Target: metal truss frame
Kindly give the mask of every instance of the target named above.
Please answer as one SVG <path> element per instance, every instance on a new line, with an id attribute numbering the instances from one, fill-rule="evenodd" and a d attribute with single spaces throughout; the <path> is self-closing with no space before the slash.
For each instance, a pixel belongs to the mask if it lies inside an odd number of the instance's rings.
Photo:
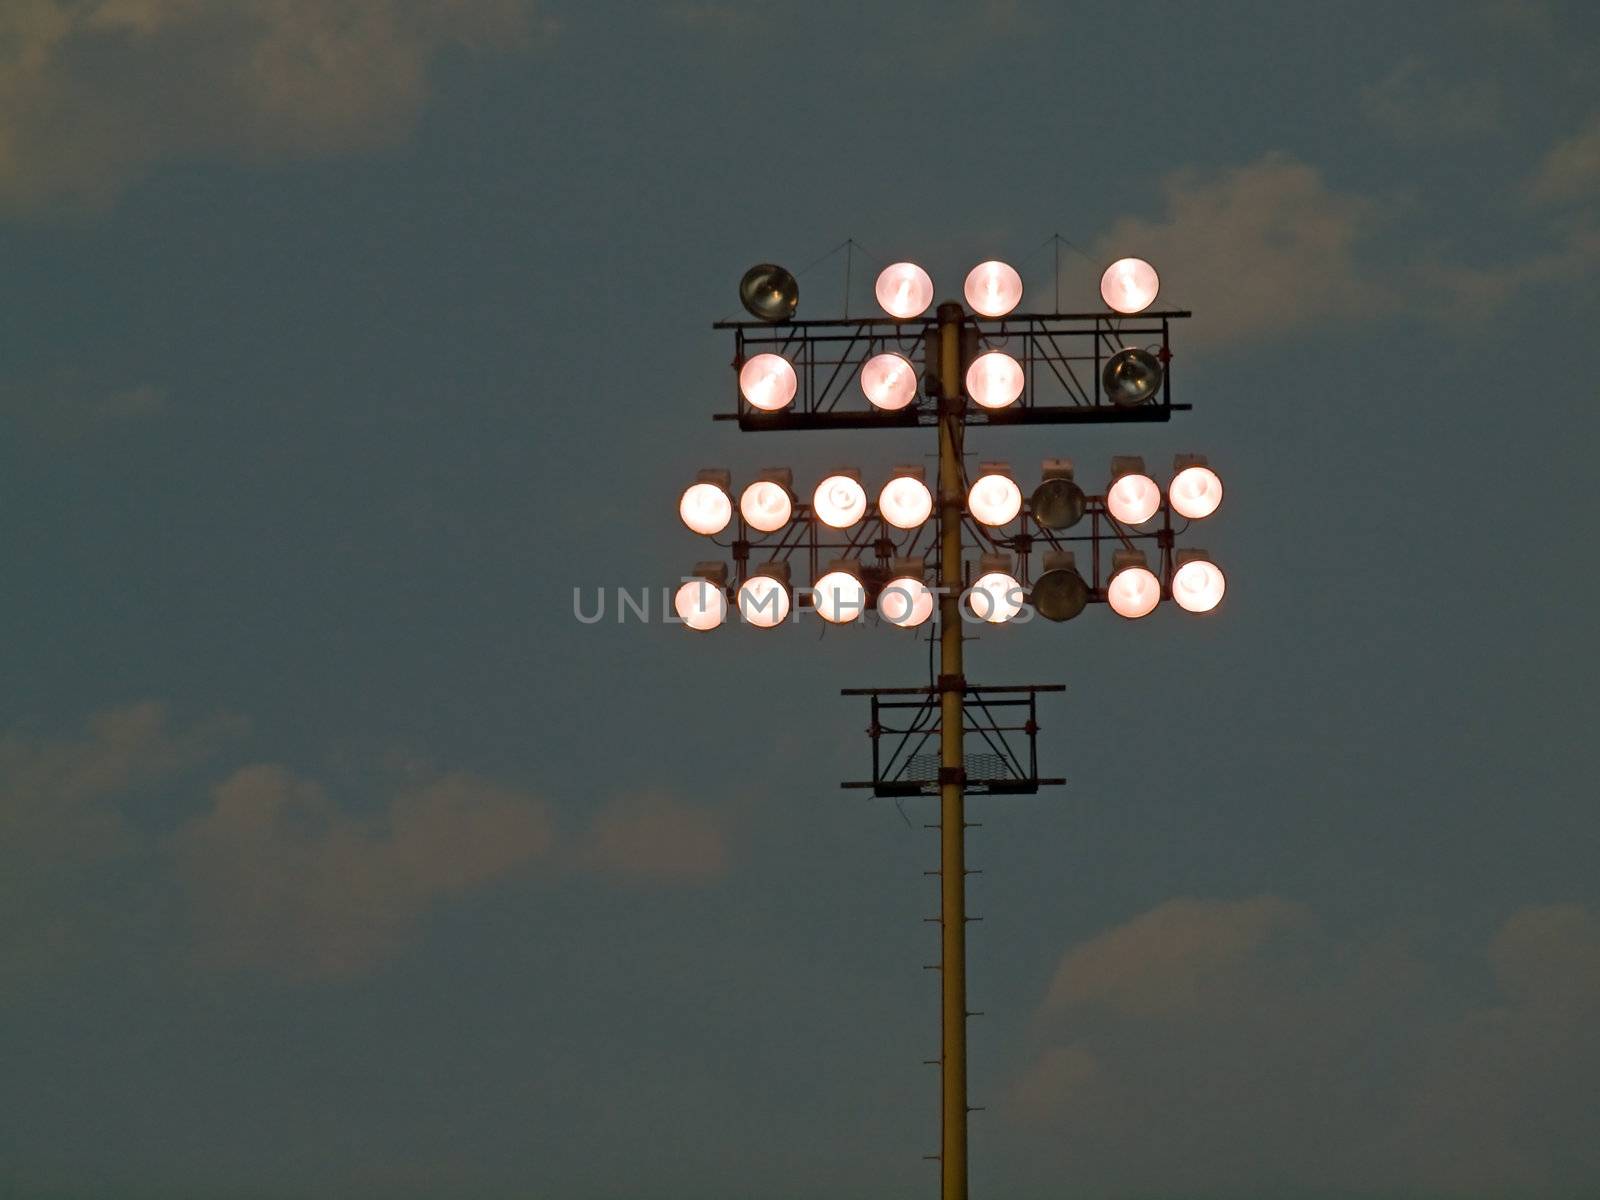
<path id="1" fill-rule="evenodd" d="M 928 382 L 929 347 L 937 341 L 935 321 L 872 318 L 777 322 L 721 321 L 713 328 L 734 330 L 734 411 L 714 414 L 714 420 L 734 420 L 746 431 L 817 429 L 900 428 L 937 425 L 938 403 Z M 1017 314 L 991 319 L 968 317 L 963 327 L 963 364 L 984 351 L 999 349 L 1015 357 L 1023 369 L 1024 390 L 1017 403 L 994 411 L 970 405 L 963 422 L 970 426 L 1168 421 L 1172 413 L 1191 407 L 1171 401 L 1171 321 L 1191 316 L 1187 310 L 1167 310 L 1127 317 L 1109 313 Z M 884 412 L 869 405 L 859 387 L 859 370 L 869 358 L 889 351 L 922 364 L 923 382 L 916 399 L 904 409 Z M 1160 393 L 1142 405 L 1122 407 L 1110 402 L 1103 393 L 1102 368 L 1111 355 L 1131 345 L 1152 351 L 1163 365 Z M 797 390 L 793 405 L 776 412 L 757 410 L 738 393 L 737 372 L 748 358 L 759 353 L 777 353 L 790 361 L 796 372 Z"/>
<path id="2" fill-rule="evenodd" d="M 959 779 L 950 778 L 950 769 L 940 767 L 939 755 L 923 753 L 930 742 L 937 748 L 942 732 L 940 709 L 944 686 L 841 689 L 841 695 L 865 695 L 870 698 L 871 722 L 867 731 L 872 741 L 872 779 L 841 782 L 843 789 L 871 789 L 878 798 L 936 795 L 943 783 L 961 783 L 967 795 L 1035 794 L 1040 786 L 1064 785 L 1065 779 L 1039 777 L 1037 755 L 1037 693 L 1064 691 L 1061 684 L 997 686 L 962 684 L 964 740 L 976 739 L 985 749 L 965 753 Z M 1013 711 L 1025 710 L 1019 721 Z"/>

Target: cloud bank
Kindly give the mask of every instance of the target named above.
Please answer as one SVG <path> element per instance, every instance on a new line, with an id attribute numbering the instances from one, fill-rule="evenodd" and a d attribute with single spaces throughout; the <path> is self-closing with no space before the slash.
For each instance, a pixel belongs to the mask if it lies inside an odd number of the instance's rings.
<path id="1" fill-rule="evenodd" d="M 408 135 L 427 99 L 429 64 L 449 46 L 505 48 L 525 44 L 539 32 L 531 3 L 520 0 L 131 0 L 8 0 L 0 9 L 0 211 L 99 210 L 158 162 L 213 155 L 253 164 L 268 164 L 380 148 Z"/>
<path id="2" fill-rule="evenodd" d="M 1006 1114 L 1050 1149 L 1036 1177 L 1071 1177 L 1084 1195 L 1364 1195 L 1558 1196 L 1579 1194 L 1600 1176 L 1600 1140 L 1591 1087 L 1600 1065 L 1600 918 L 1576 904 L 1524 908 L 1500 924 L 1474 970 L 1428 955 L 1404 934 L 1345 940 L 1330 936 L 1307 907 L 1272 895 L 1239 900 L 1175 899 L 1065 953 L 1035 1020 L 1035 1051 L 1012 1085 Z"/>
<path id="3" fill-rule="evenodd" d="M 718 812 L 661 795 L 624 796 L 577 814 L 576 828 L 565 830 L 558 809 L 542 797 L 464 772 L 430 773 L 394 789 L 378 780 L 375 798 L 360 810 L 339 802 L 323 784 L 278 764 L 243 763 L 195 796 L 196 778 L 242 738 L 248 723 L 226 715 L 176 727 L 161 704 L 149 701 L 96 714 L 78 738 L 52 739 L 16 729 L 0 737 L 0 975 L 19 980 L 48 973 L 103 948 L 113 927 L 134 938 L 153 933 L 125 930 L 129 895 L 152 912 L 177 913 L 191 962 L 201 969 L 262 971 L 293 982 L 353 979 L 405 953 L 424 930 L 429 913 L 474 891 L 535 871 L 557 884 L 576 877 L 640 887 L 707 886 L 727 869 L 728 836 Z M 166 823 L 137 810 L 154 796 L 160 811 L 184 813 Z"/>

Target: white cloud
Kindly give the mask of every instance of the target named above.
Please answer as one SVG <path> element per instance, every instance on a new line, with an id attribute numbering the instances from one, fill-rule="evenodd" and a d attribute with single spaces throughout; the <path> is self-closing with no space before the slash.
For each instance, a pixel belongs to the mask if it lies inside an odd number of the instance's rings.
<path id="1" fill-rule="evenodd" d="M 1213 338 L 1266 337 L 1283 329 L 1317 319 L 1348 318 L 1379 310 L 1385 295 L 1363 272 L 1357 251 L 1378 223 L 1379 207 L 1371 199 L 1329 188 L 1316 168 L 1280 155 L 1269 155 L 1249 165 L 1213 173 L 1185 170 L 1169 176 L 1163 185 L 1167 213 L 1159 220 L 1124 218 L 1099 241 L 1101 259 L 1134 253 L 1155 263 L 1162 274 L 1162 303 L 1194 308 L 1196 329 Z"/>
<path id="2" fill-rule="evenodd" d="M 646 887 L 708 884 L 726 870 L 729 841 L 722 813 L 658 794 L 618 797 L 566 834 L 544 798 L 465 773 L 436 773 L 408 763 L 405 785 L 378 788 L 377 803 L 360 810 L 339 804 L 323 785 L 276 764 L 237 766 L 210 789 L 203 808 L 168 797 L 155 819 L 131 819 L 130 805 L 152 789 L 177 787 L 243 735 L 248 723 L 226 716 L 175 727 L 161 704 L 149 701 L 95 714 L 80 738 L 46 738 L 18 729 L 0 735 L 0 982 L 36 978 L 76 960 L 114 936 L 126 940 L 143 912 L 168 911 L 174 882 L 187 900 L 187 932 L 197 964 L 266 972 L 300 982 L 349 978 L 379 967 L 411 946 L 431 911 L 473 891 L 536 869 L 557 881 L 583 876 Z M 137 935 L 172 951 L 181 945 L 142 925 Z M 123 907 L 107 905 L 113 875 Z"/>
<path id="3" fill-rule="evenodd" d="M 163 160 L 200 155 L 264 164 L 388 146 L 406 136 L 426 101 L 429 61 L 447 45 L 502 47 L 523 43 L 537 31 L 531 5 L 523 0 L 227 0 L 8 0 L 0 9 L 0 209 L 101 208 L 141 174 Z"/>
<path id="4" fill-rule="evenodd" d="M 1162 275 L 1161 305 L 1194 310 L 1192 343 L 1261 340 L 1310 323 L 1380 321 L 1401 313 L 1452 322 L 1489 318 L 1519 295 L 1584 280 L 1600 260 L 1600 121 L 1553 147 L 1532 179 L 1507 191 L 1548 210 L 1546 245 L 1501 261 L 1472 262 L 1457 248 L 1402 223 L 1425 211 L 1418 201 L 1368 197 L 1329 186 L 1315 167 L 1275 153 L 1244 166 L 1213 172 L 1178 170 L 1164 181 L 1164 212 L 1157 218 L 1123 218 L 1095 243 L 1100 261 L 1132 253 L 1153 261 Z"/>
<path id="5" fill-rule="evenodd" d="M 583 859 L 591 869 L 607 875 L 645 882 L 704 882 L 719 875 L 725 869 L 727 854 L 726 835 L 721 820 L 709 809 L 688 805 L 666 796 L 651 794 L 615 800 L 599 812 L 585 837 Z"/>
<path id="6" fill-rule="evenodd" d="M 1345 940 L 1331 938 L 1305 906 L 1266 895 L 1239 901 L 1181 899 L 1169 902 L 1066 952 L 1036 1018 L 1032 1060 L 1014 1079 L 998 1120 L 1028 1132 L 1041 1182 L 1067 1169 L 1084 1196 L 1314 1194 L 1365 1194 L 1384 1186 L 1405 1194 L 1559 1196 L 1586 1193 L 1600 1183 L 1600 1144 L 1593 1136 L 1592 1081 L 1600 1070 L 1600 1044 L 1592 1034 L 1600 1014 L 1600 919 L 1579 905 L 1537 906 L 1514 913 L 1496 931 L 1485 952 L 1498 992 L 1486 997 L 1397 934 Z"/>
<path id="7" fill-rule="evenodd" d="M 224 966 L 269 969 L 294 979 L 341 978 L 361 973 L 393 956 L 410 941 L 423 914 L 436 902 L 499 879 L 547 853 L 553 840 L 548 811 L 541 801 L 466 775 L 448 776 L 400 796 L 370 820 L 353 816 L 338 807 L 321 786 L 277 766 L 257 765 L 238 770 L 215 789 L 212 809 L 177 831 L 172 844 L 178 870 L 190 891 L 192 912 L 205 957 Z"/>
<path id="8" fill-rule="evenodd" d="M 182 728 L 172 724 L 163 705 L 148 701 L 92 715 L 82 736 L 63 739 L 41 737 L 26 730 L 10 730 L 0 737 L 0 995 L 7 984 L 40 978 L 90 952 L 107 926 L 127 915 L 105 908 L 106 885 L 120 866 L 139 860 L 148 843 L 125 809 L 132 793 L 173 785 L 242 735 L 247 725 L 238 718 L 220 716 Z"/>
<path id="9" fill-rule="evenodd" d="M 1045 1003 L 1052 1012 L 1095 1007 L 1127 1016 L 1150 1017 L 1231 1001 L 1243 970 L 1256 960 L 1272 937 L 1307 926 L 1310 915 L 1300 906 L 1269 896 L 1238 902 L 1191 899 L 1176 899 L 1072 950 L 1060 963 Z M 1227 985 L 1222 994 L 1211 994 L 1218 983 Z"/>
<path id="10" fill-rule="evenodd" d="M 404 792 L 373 815 L 357 816 L 338 805 L 322 786 L 276 765 L 253 765 L 237 771 L 215 789 L 211 809 L 179 829 L 171 844 L 206 962 L 269 971 L 294 980 L 340 979 L 361 974 L 393 958 L 410 944 L 431 907 L 536 866 L 555 878 L 575 870 L 646 885 L 707 881 L 723 871 L 726 851 L 721 823 L 711 812 L 659 796 L 628 798 L 609 804 L 575 839 L 558 836 L 553 809 L 541 799 L 467 774 L 448 775 Z"/>
<path id="11" fill-rule="evenodd" d="M 73 739 L 48 739 L 15 729 L 0 736 L 0 850 L 43 865 L 93 861 L 131 851 L 136 837 L 118 804 L 131 789 L 165 782 L 199 765 L 244 731 L 244 721 L 220 716 L 180 730 L 171 726 L 165 706 L 152 700 L 91 715 L 83 736 Z"/>

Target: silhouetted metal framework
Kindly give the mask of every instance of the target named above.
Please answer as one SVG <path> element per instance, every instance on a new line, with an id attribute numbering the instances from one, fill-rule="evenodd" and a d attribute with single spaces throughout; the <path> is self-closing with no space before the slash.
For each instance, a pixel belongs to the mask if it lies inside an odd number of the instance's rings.
<path id="1" fill-rule="evenodd" d="M 958 780 L 942 768 L 937 750 L 942 732 L 940 712 L 942 687 L 842 688 L 841 695 L 869 695 L 872 719 L 867 731 L 872 743 L 872 779 L 840 783 L 843 789 L 871 789 L 879 797 L 937 795 L 942 782 L 961 782 L 967 795 L 1035 794 L 1040 786 L 1065 784 L 1065 779 L 1039 777 L 1037 754 L 1037 693 L 1064 691 L 1063 685 L 984 686 L 964 684 L 963 740 L 981 748 L 966 751 Z M 935 752 L 926 752 L 931 742 Z"/>
<path id="2" fill-rule="evenodd" d="M 895 559 L 930 558 L 937 552 L 937 527 L 930 521 L 908 532 L 883 521 L 870 501 L 867 515 L 848 530 L 838 530 L 818 520 L 809 504 L 795 502 L 789 523 L 770 534 L 752 530 L 735 508 L 733 541 L 728 544 L 735 566 L 724 592 L 731 603 L 736 602 L 738 585 L 759 567 L 769 562 L 789 563 L 792 573 L 803 564 L 806 579 L 818 578 L 823 566 L 836 560 L 858 563 L 871 610 L 875 605 L 878 589 L 889 577 Z M 1026 498 L 1019 514 L 1021 532 L 1008 535 L 966 517 L 963 525 L 968 544 L 977 552 L 1007 552 L 1016 556 L 1016 579 L 1026 587 L 1032 580 L 1031 556 L 1037 551 L 1089 549 L 1088 558 L 1077 567 L 1090 589 L 1090 602 L 1104 602 L 1110 551 L 1153 544 L 1152 569 L 1163 586 L 1163 600 L 1170 600 L 1176 543 L 1191 523 L 1180 516 L 1175 527 L 1169 500 L 1163 495 L 1157 528 L 1146 530 L 1124 525 L 1109 514 L 1104 496 L 1087 496 L 1083 518 L 1069 530 L 1054 530 L 1037 522 Z M 795 599 L 799 608 L 809 607 L 812 599 L 802 589 Z M 972 563 L 964 564 L 970 576 Z"/>
<path id="3" fill-rule="evenodd" d="M 990 319 L 967 316 L 962 332 L 962 363 L 987 350 L 1002 350 L 1017 360 L 1023 369 L 1024 389 L 1017 403 L 995 410 L 972 406 L 964 418 L 967 425 L 1153 422 L 1169 420 L 1172 412 L 1190 408 L 1171 402 L 1171 321 L 1191 315 L 1182 309 L 1126 317 L 1113 314 L 1016 314 Z M 938 424 L 936 388 L 928 385 L 929 362 L 936 362 L 936 325 L 932 320 L 877 318 L 775 322 L 721 321 L 713 327 L 735 331 L 735 369 L 757 353 L 776 353 L 789 360 L 796 372 L 797 390 L 793 404 L 777 413 L 755 409 L 734 389 L 734 411 L 716 414 L 714 420 L 737 420 L 743 430 L 899 428 Z M 894 352 L 923 367 L 924 382 L 914 403 L 898 411 L 878 410 L 867 403 L 858 385 L 860 368 L 873 355 Z M 1104 394 L 1101 371 L 1112 354 L 1129 347 L 1148 349 L 1162 362 L 1163 376 L 1159 396 L 1144 404 L 1124 407 L 1113 404 Z"/>

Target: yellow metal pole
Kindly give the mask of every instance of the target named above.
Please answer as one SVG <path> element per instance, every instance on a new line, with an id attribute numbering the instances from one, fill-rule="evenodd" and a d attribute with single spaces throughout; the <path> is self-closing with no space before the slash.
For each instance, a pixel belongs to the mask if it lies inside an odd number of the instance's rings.
<path id="1" fill-rule="evenodd" d="M 939 579 L 941 744 L 940 796 L 941 1064 L 941 1200 L 966 1200 L 968 1192 L 967 1140 L 967 1100 L 964 809 L 964 691 L 962 629 L 958 599 L 962 589 L 962 520 L 964 505 L 962 462 L 964 426 L 960 346 L 964 312 L 960 303 L 942 303 L 937 312 L 940 380 L 938 493 L 940 546 Z"/>

